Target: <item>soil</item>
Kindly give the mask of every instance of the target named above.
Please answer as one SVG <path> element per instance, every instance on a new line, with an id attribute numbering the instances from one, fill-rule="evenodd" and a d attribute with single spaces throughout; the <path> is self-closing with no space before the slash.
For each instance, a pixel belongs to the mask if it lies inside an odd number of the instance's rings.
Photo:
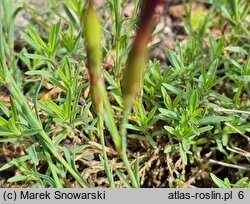
<path id="1" fill-rule="evenodd" d="M 205 145 L 201 151 L 201 157 L 195 156 L 194 162 L 187 166 L 183 165 L 179 154 L 173 153 L 165 154 L 163 151 L 167 144 L 160 136 L 157 140 L 158 148 L 153 150 L 148 144 L 137 140 L 130 139 L 128 145 L 128 154 L 131 162 L 135 160 L 135 156 L 134 152 L 139 152 L 140 163 L 139 170 L 139 174 L 142 187 L 152 188 L 173 187 L 215 187 L 215 184 L 211 181 L 209 173 L 216 172 L 221 178 L 225 177 L 229 177 L 230 181 L 237 182 L 238 176 L 236 175 L 237 169 L 227 167 L 216 164 L 208 163 L 209 159 L 220 160 L 223 156 L 216 151 L 213 145 Z M 181 42 L 187 38 L 183 24 L 180 20 L 180 17 L 185 16 L 184 9 L 181 4 L 182 1 L 176 1 L 172 0 L 170 4 L 160 9 L 161 13 L 158 20 L 155 34 L 150 45 L 154 49 L 151 49 L 150 58 L 160 60 L 163 67 L 169 64 L 163 51 L 165 48 L 172 49 L 175 41 L 178 40 Z M 80 155 L 76 155 L 76 165 L 81 174 L 92 186 L 99 187 L 109 187 L 108 182 L 102 164 L 99 160 L 99 154 L 101 154 L 101 150 L 97 143 L 91 143 L 97 148 L 88 149 L 80 153 L 89 155 L 85 158 Z M 27 154 L 26 146 L 15 141 L 15 143 L 0 143 L 0 167 L 15 158 Z M 33 182 L 25 182 L 11 183 L 5 182 L 10 178 L 21 173 L 13 167 L 5 171 L 0 171 L 0 187 L 29 187 Z M 107 135 L 106 140 L 108 156 L 113 169 L 119 169 L 123 174 L 125 171 L 122 162 L 113 149 L 111 138 Z M 65 146 L 69 149 L 76 145 L 80 145 L 90 142 L 77 133 L 70 136 L 61 144 Z M 1 98 L 8 106 L 9 100 L 7 90 L 0 89 L 0 94 Z M 25 27 L 29 22 L 24 13 L 18 16 L 17 21 L 17 25 L 21 21 Z M 16 32 L 16 37 L 17 51 L 22 44 L 22 40 L 18 36 L 19 31 L 25 28 L 18 26 Z M 124 15 L 129 15 L 133 8 L 133 1 L 126 7 Z M 68 175 L 67 179 L 71 187 L 77 186 L 72 178 Z M 41 162 L 39 168 L 41 172 L 46 168 L 46 164 Z M 194 10 L 198 4 L 206 9 L 207 4 L 198 2 L 194 6 Z M 116 185 L 122 187 L 120 181 L 115 177 Z M 243 140 L 242 146 L 247 146 L 247 141 Z M 101 5 L 102 0 L 95 1 Z M 41 6 L 43 6 L 42 1 L 39 1 Z"/>

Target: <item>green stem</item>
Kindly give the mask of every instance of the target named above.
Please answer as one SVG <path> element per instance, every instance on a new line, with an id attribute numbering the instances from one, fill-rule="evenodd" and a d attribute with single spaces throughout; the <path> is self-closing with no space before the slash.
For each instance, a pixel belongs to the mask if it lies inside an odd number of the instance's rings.
<path id="1" fill-rule="evenodd" d="M 106 90 L 105 89 L 104 83 L 100 80 L 99 85 L 99 86 L 102 97 L 104 104 L 105 111 L 104 115 L 106 122 L 108 125 L 107 126 L 110 132 L 115 145 L 116 149 L 120 156 L 124 164 L 127 171 L 132 184 L 134 188 L 139 188 L 138 184 L 131 168 L 126 152 L 126 129 L 125 124 L 127 124 L 129 112 L 130 112 L 130 108 L 126 109 L 124 113 L 123 121 L 121 131 L 122 135 L 123 134 L 120 138 L 120 135 L 114 120 L 112 112 L 111 107 Z"/>
<path id="2" fill-rule="evenodd" d="M 127 131 L 126 130 L 126 124 L 128 123 L 128 119 L 130 112 L 130 107 L 128 106 L 124 109 L 123 116 L 120 132 L 121 138 L 122 148 L 122 152 L 126 152 L 127 145 L 126 144 L 126 138 L 127 140 L 126 135 Z"/>
<path id="3" fill-rule="evenodd" d="M 101 81 L 99 81 L 99 85 L 100 91 L 103 101 L 105 110 L 104 114 L 104 118 L 107 124 L 107 126 L 111 134 L 113 142 L 114 142 L 116 149 L 119 152 L 121 152 L 122 147 L 121 146 L 121 140 L 118 129 L 117 128 L 114 119 L 111 109 L 111 105 L 110 105 L 108 96 L 106 92 L 104 83 Z"/>
<path id="4" fill-rule="evenodd" d="M 115 79 L 118 80 L 120 73 L 120 61 L 119 57 L 120 51 L 120 36 L 116 36 L 116 40 L 115 53 L 115 69 L 114 71 L 115 75 Z"/>
<path id="5" fill-rule="evenodd" d="M 78 173 L 74 171 L 70 165 L 61 157 L 58 156 L 56 157 L 63 165 L 73 177 L 74 177 L 81 187 L 85 188 L 89 188 L 90 186 Z"/>
<path id="6" fill-rule="evenodd" d="M 56 172 L 52 169 L 55 169 L 55 165 L 53 163 L 49 153 L 48 154 L 47 150 L 43 153 L 45 153 L 45 156 L 48 162 L 49 166 L 51 170 L 52 175 L 55 181 L 56 187 L 57 188 L 63 188 L 63 186 L 60 181 L 59 176 L 58 178 L 57 172 Z"/>
<path id="7" fill-rule="evenodd" d="M 118 79 L 120 72 L 120 61 L 119 57 L 120 53 L 120 44 L 121 26 L 121 19 L 120 21 L 121 16 L 120 7 L 121 5 L 120 0 L 114 0 L 113 2 L 115 13 L 115 45 L 115 69 L 114 71 L 115 75 L 115 79 Z"/>
<path id="8" fill-rule="evenodd" d="M 105 147 L 105 142 L 103 130 L 103 125 L 104 127 L 103 120 L 101 114 L 98 114 L 98 128 L 100 136 L 100 140 L 102 147 L 103 154 L 104 160 L 104 166 L 109 182 L 111 188 L 115 188 L 114 180 L 113 179 L 112 172 L 111 168 L 110 168 L 108 163 L 108 159 Z"/>
<path id="9" fill-rule="evenodd" d="M 120 133 L 121 137 L 121 142 L 122 146 L 121 157 L 126 168 L 129 176 L 131 180 L 133 187 L 138 188 L 139 188 L 139 186 L 134 174 L 132 170 L 126 153 L 127 147 L 127 132 L 126 125 L 128 122 L 128 118 L 130 113 L 131 107 L 129 106 L 127 106 L 124 111 L 123 116 L 121 127 Z"/>

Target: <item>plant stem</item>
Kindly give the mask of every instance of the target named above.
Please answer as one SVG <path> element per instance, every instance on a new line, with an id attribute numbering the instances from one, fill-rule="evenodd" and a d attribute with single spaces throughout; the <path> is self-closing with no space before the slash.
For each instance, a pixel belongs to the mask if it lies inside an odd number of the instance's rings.
<path id="1" fill-rule="evenodd" d="M 104 160 L 104 165 L 105 171 L 107 175 L 109 182 L 111 188 L 115 188 L 114 180 L 113 179 L 112 172 L 111 168 L 110 168 L 108 163 L 108 159 L 105 147 L 105 141 L 104 137 L 103 128 L 104 124 L 103 123 L 103 119 L 101 115 L 102 114 L 98 114 L 98 128 L 100 136 L 100 140 L 102 147 L 103 154 Z"/>
<path id="2" fill-rule="evenodd" d="M 120 36 L 116 36 L 116 40 L 115 51 L 115 65 L 114 69 L 115 79 L 118 80 L 120 73 L 120 69 L 119 71 L 120 67 L 120 61 L 119 57 L 120 51 Z"/>
<path id="3" fill-rule="evenodd" d="M 99 81 L 99 86 L 102 97 L 104 104 L 105 111 L 104 116 L 106 123 L 111 135 L 115 145 L 116 149 L 120 156 L 124 164 L 127 171 L 132 184 L 134 188 L 138 188 L 139 187 L 136 180 L 127 157 L 126 150 L 126 127 L 124 127 L 128 120 L 128 116 L 130 111 L 130 109 L 124 112 L 123 123 L 121 130 L 122 129 L 121 133 L 124 135 L 120 137 L 120 135 L 114 120 L 112 112 L 111 107 L 106 90 L 105 89 L 104 83 L 101 81 Z"/>
<path id="4" fill-rule="evenodd" d="M 53 169 L 55 168 L 55 166 L 52 161 L 50 155 L 48 151 L 46 150 L 44 153 L 47 160 L 50 168 L 51 170 L 52 175 L 55 181 L 56 187 L 57 188 L 63 188 L 63 186 L 60 181 L 58 177 L 57 172 L 56 173 Z"/>
<path id="5" fill-rule="evenodd" d="M 104 114 L 104 118 L 107 124 L 107 126 L 110 132 L 117 151 L 120 152 L 121 150 L 121 140 L 118 129 L 117 129 L 113 116 L 112 112 L 111 107 L 108 96 L 106 92 L 104 83 L 101 81 L 99 81 L 99 85 L 100 91 L 103 101 L 105 110 Z"/>
<path id="6" fill-rule="evenodd" d="M 131 168 L 127 155 L 126 151 L 127 149 L 127 132 L 126 125 L 128 122 L 128 118 L 130 113 L 131 107 L 129 106 L 127 106 L 124 110 L 122 122 L 120 131 L 121 139 L 121 147 L 122 145 L 121 157 L 124 163 L 130 178 L 132 183 L 133 187 L 138 188 L 139 188 L 139 186 L 136 179 L 134 174 Z"/>
<path id="7" fill-rule="evenodd" d="M 115 15 L 115 23 L 114 21 L 115 27 L 115 67 L 114 69 L 115 79 L 117 79 L 119 78 L 120 70 L 120 57 L 119 59 L 120 53 L 120 42 L 121 28 L 121 24 L 120 20 L 121 16 L 120 11 L 120 7 L 121 5 L 120 0 L 113 0 L 114 9 Z"/>

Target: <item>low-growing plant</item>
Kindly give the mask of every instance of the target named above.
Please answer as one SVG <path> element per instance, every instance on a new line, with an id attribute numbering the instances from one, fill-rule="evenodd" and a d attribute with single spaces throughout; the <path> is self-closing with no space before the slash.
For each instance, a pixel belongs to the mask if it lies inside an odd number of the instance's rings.
<path id="1" fill-rule="evenodd" d="M 18 54 L 15 48 L 14 21 L 21 8 L 15 6 L 14 1 L 1 0 L 3 12 L 0 21 L 0 92 L 7 95 L 0 98 L 0 142 L 4 144 L 21 144 L 25 146 L 24 154 L 17 156 L 10 156 L 10 161 L 0 167 L 1 172 L 15 166 L 19 173 L 7 180 L 21 185 L 26 182 L 33 187 L 89 187 L 102 186 L 114 188 L 119 187 L 178 187 L 194 185 L 210 185 L 212 180 L 218 187 L 250 187 L 246 172 L 249 171 L 249 110 L 249 79 L 250 71 L 249 36 L 249 22 L 246 17 L 249 12 L 249 3 L 240 0 L 228 1 L 212 1 L 204 7 L 204 15 L 200 19 L 201 10 L 193 10 L 193 1 L 183 1 L 183 8 L 187 14 L 180 19 L 184 22 L 185 40 L 175 40 L 173 47 L 162 50 L 167 60 L 148 59 L 148 53 L 154 50 L 155 45 L 150 43 L 156 36 L 152 33 L 156 27 L 156 8 L 167 1 L 157 0 L 135 1 L 131 17 L 124 16 L 123 10 L 130 2 L 111 0 L 95 5 L 93 0 L 83 1 L 77 0 L 60 2 L 48 1 L 49 10 L 43 11 L 26 8 L 32 15 L 45 15 L 35 19 L 20 33 L 24 44 Z M 218 171 L 230 167 L 231 176 L 223 179 L 216 177 L 214 165 L 223 166 Z M 89 164 L 93 160 L 98 161 L 100 171 L 92 179 L 92 168 Z M 100 176 L 105 177 L 105 184 L 95 181 Z M 209 31 L 214 29 L 219 31 L 219 36 Z M 204 178 L 206 184 L 199 184 L 200 178 Z M 110 16 L 105 13 L 109 7 Z M 45 21 L 54 20 L 52 24 Z"/>

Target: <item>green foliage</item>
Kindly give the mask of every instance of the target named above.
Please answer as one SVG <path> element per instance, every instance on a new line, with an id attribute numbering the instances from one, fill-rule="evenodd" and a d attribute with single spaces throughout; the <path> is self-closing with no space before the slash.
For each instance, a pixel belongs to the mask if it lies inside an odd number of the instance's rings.
<path id="1" fill-rule="evenodd" d="M 235 184 L 230 183 L 230 180 L 227 178 L 224 179 L 224 181 L 222 180 L 212 173 L 210 175 L 212 179 L 217 186 L 217 187 L 222 188 L 249 188 L 250 186 L 250 182 L 248 182 L 249 178 L 247 177 L 242 178 L 238 180 Z"/>
<path id="2" fill-rule="evenodd" d="M 145 156 L 149 152 L 158 152 L 160 162 L 169 156 L 182 168 L 203 165 L 202 161 L 207 160 L 207 153 L 211 157 L 218 157 L 225 162 L 236 165 L 249 163 L 249 153 L 244 148 L 248 142 L 249 124 L 250 65 L 249 42 L 250 36 L 249 32 L 250 24 L 246 17 L 249 12 L 249 2 L 240 0 L 226 1 L 227 0 L 211 1 L 205 16 L 199 17 L 202 12 L 192 13 L 192 0 L 189 4 L 183 1 L 186 14 L 182 19 L 187 36 L 184 41 L 175 41 L 172 49 L 167 48 L 162 51 L 166 58 L 164 62 L 152 59 L 145 63 L 145 56 L 134 55 L 131 49 L 133 38 L 139 19 L 138 14 L 142 2 L 138 0 L 134 1 L 134 9 L 130 17 L 124 17 L 122 8 L 127 5 L 128 1 L 107 0 L 96 9 L 100 13 L 109 8 L 110 16 L 93 24 L 93 9 L 91 15 L 87 15 L 87 1 L 75 0 L 62 2 L 48 1 L 48 10 L 42 11 L 37 8 L 30 15 L 42 15 L 21 32 L 21 38 L 25 44 L 18 54 L 14 48 L 14 23 L 18 12 L 24 9 L 15 5 L 14 1 L 1 0 L 0 39 L 0 94 L 7 92 L 7 97 L 0 98 L 0 143 L 20 143 L 26 147 L 25 155 L 14 158 L 0 168 L 3 171 L 15 166 L 21 174 L 8 179 L 8 182 L 22 183 L 29 181 L 32 187 L 69 187 L 73 186 L 87 187 L 91 186 L 82 176 L 82 170 L 79 166 L 92 152 L 100 154 L 93 159 L 99 160 L 107 179 L 107 187 L 141 187 L 141 172 L 143 168 Z M 246 170 L 237 169 L 233 171 L 237 179 L 219 178 L 210 171 L 211 180 L 219 187 L 250 187 L 249 180 L 246 176 Z M 123 73 L 125 65 L 131 66 L 131 71 L 127 76 L 127 88 L 135 89 L 140 94 L 137 98 L 129 97 L 129 107 L 121 90 Z M 87 60 L 97 69 L 91 71 L 96 73 L 96 94 L 88 94 L 91 74 L 90 66 L 86 69 Z M 187 178 L 178 174 L 173 182 L 166 183 L 166 186 L 177 187 L 183 186 Z M 76 146 L 67 149 L 63 143 L 71 138 L 80 140 Z M 98 111 L 94 111 L 92 105 L 104 102 Z M 101 66 L 107 63 L 111 59 L 111 68 L 106 70 Z M 208 29 L 218 29 L 221 33 L 218 37 Z M 123 163 L 123 167 L 116 167 L 114 158 Z M 147 53 L 145 44 L 140 50 L 139 54 Z M 133 152 L 136 141 L 142 145 Z M 110 154 L 110 147 L 116 150 L 115 154 Z M 42 174 L 39 170 L 41 165 L 45 166 Z M 59 12 L 59 8 L 63 9 L 65 16 Z M 133 79 L 138 80 L 135 88 Z M 24 64 L 23 70 L 17 69 Z M 225 33 L 221 32 L 225 27 Z M 155 48 L 151 44 L 150 49 Z"/>

